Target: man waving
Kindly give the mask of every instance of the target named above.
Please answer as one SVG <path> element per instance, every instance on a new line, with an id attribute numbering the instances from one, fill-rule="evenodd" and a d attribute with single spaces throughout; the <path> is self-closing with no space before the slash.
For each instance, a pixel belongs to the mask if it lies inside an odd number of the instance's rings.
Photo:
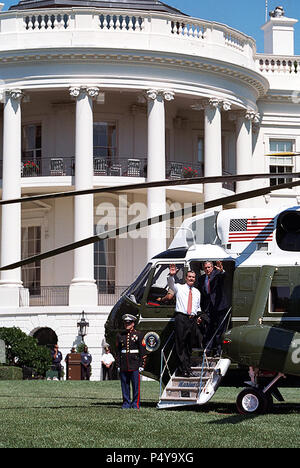
<path id="1" fill-rule="evenodd" d="M 174 278 L 177 272 L 176 265 L 172 264 L 170 267 L 168 281 L 168 287 L 176 294 L 175 321 L 175 343 L 177 355 L 179 363 L 178 374 L 187 377 L 192 376 L 191 365 L 192 341 L 196 325 L 201 323 L 202 318 L 197 316 L 200 309 L 200 293 L 198 289 L 194 287 L 196 279 L 196 275 L 194 271 L 188 271 L 186 277 L 186 281 L 184 285 L 176 283 L 175 282 Z"/>

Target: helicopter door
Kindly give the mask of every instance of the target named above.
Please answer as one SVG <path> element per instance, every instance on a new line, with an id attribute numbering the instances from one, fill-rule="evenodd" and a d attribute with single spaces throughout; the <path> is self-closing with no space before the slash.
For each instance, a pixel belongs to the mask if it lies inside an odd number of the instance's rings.
<path id="1" fill-rule="evenodd" d="M 222 301 L 227 308 L 231 307 L 232 303 L 233 287 L 233 282 L 235 267 L 235 262 L 231 260 L 211 260 L 207 259 L 213 264 L 214 269 L 220 267 L 220 263 L 222 264 L 224 273 L 224 277 L 222 283 L 222 297 L 223 295 Z M 197 280 L 199 281 L 200 277 L 205 274 L 204 269 L 204 265 L 205 261 L 201 260 L 191 260 L 189 263 L 189 269 L 195 271 Z"/>

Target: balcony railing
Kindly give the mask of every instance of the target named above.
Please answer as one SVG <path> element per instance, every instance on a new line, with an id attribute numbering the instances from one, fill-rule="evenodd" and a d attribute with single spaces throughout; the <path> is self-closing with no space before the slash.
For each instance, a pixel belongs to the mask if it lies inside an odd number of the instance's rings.
<path id="1" fill-rule="evenodd" d="M 270 76 L 277 75 L 282 75 L 289 76 L 293 77 L 299 75 L 300 71 L 300 56 L 281 56 L 261 54 L 257 54 L 256 59 L 256 67 L 258 71 L 262 73 Z"/>
<path id="2" fill-rule="evenodd" d="M 166 166 L 166 179 L 176 179 L 187 178 L 202 177 L 204 173 L 204 167 L 202 163 L 186 162 L 181 162 L 167 161 Z"/>
<path id="3" fill-rule="evenodd" d="M 69 306 L 69 286 L 42 286 L 35 289 L 30 290 L 29 295 L 29 306 L 34 307 L 59 306 Z M 98 290 L 98 306 L 112 306 L 118 301 L 122 294 L 129 286 L 110 286 L 109 288 Z M 23 289 L 20 289 L 20 305 L 24 305 L 22 302 L 24 298 Z"/>
<path id="4" fill-rule="evenodd" d="M 25 159 L 21 161 L 21 177 L 31 177 L 54 176 L 70 176 L 74 175 L 74 158 L 68 157 L 64 157 L 44 158 L 45 157 L 37 159 Z"/>
<path id="5" fill-rule="evenodd" d="M 34 160 L 24 160 L 21 164 L 21 177 L 63 176 L 74 176 L 76 171 L 75 158 L 73 157 L 59 157 L 45 158 L 43 158 Z M 146 159 L 124 158 L 115 158 L 113 161 L 111 158 L 99 157 L 94 157 L 93 163 L 94 175 L 97 176 L 112 176 L 116 177 L 120 176 L 137 177 L 146 177 Z"/>
<path id="6" fill-rule="evenodd" d="M 31 289 L 29 292 L 29 306 L 67 306 L 69 301 L 69 286 L 42 286 L 35 289 Z"/>
<path id="7" fill-rule="evenodd" d="M 101 176 L 112 177 L 138 177 L 147 178 L 147 158 L 136 159 L 130 158 L 118 158 L 115 162 L 108 158 L 102 158 L 94 157 L 94 176 L 101 177 Z M 75 159 L 72 157 L 64 157 L 62 158 L 42 158 L 34 161 L 30 160 L 22 161 L 21 168 L 21 177 L 44 177 L 75 176 Z M 204 163 L 166 161 L 166 169 L 165 178 L 171 180 L 186 178 L 204 177 Z M 233 182 L 225 182 L 222 187 L 235 193 L 236 184 Z M 2 161 L 0 161 L 0 178 L 2 178 Z M 223 175 L 232 175 L 228 171 L 223 171 Z"/>
<path id="8" fill-rule="evenodd" d="M 47 158 L 43 157 L 35 160 L 26 159 L 21 162 L 21 178 L 34 177 L 47 177 L 74 176 L 76 170 L 74 157 L 59 157 Z M 94 176 L 123 177 L 138 177 L 147 178 L 147 158 L 117 158 L 113 161 L 111 158 L 99 157 L 94 157 L 93 166 L 94 172 Z M 188 162 L 167 161 L 165 177 L 168 179 L 175 179 L 195 177 L 202 177 L 204 172 L 202 163 Z M 0 178 L 2 178 L 2 159 L 0 162 Z"/>
<path id="9" fill-rule="evenodd" d="M 223 57 L 224 53 L 222 49 L 233 52 L 230 57 L 234 63 L 241 63 L 241 55 L 252 64 L 255 51 L 255 41 L 250 37 L 234 29 L 223 24 L 171 13 L 140 11 L 108 8 L 82 8 L 49 8 L 1 12 L 0 17 L 0 50 L 10 50 L 22 47 L 43 49 L 53 45 L 53 36 L 55 36 L 55 45 L 60 48 L 65 44 L 69 45 L 73 43 L 92 46 L 107 48 L 124 48 L 124 35 L 129 48 L 134 45 L 136 49 L 144 50 L 149 48 L 160 49 L 162 41 L 166 50 L 172 49 L 187 54 L 186 40 L 192 44 L 193 56 L 197 50 L 201 56 L 206 43 L 209 49 L 214 49 L 212 55 L 215 59 Z M 87 40 L 86 31 L 90 31 Z"/>
<path id="10" fill-rule="evenodd" d="M 98 290 L 98 306 L 113 306 L 120 298 L 124 292 L 128 287 L 129 286 L 115 286 L 107 289 L 106 291 L 102 290 Z"/>

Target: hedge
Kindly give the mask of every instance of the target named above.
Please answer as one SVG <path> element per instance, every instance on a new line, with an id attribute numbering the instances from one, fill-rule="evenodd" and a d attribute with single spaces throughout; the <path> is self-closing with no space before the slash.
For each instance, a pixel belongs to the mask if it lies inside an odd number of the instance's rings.
<path id="1" fill-rule="evenodd" d="M 33 368 L 39 375 L 43 376 L 50 367 L 52 362 L 50 350 L 44 346 L 39 346 L 37 341 L 34 337 L 28 336 L 20 329 L 16 327 L 7 328 L 3 327 L 0 327 L 0 338 L 5 342 L 6 348 L 6 364 L 7 364 L 13 367 L 17 366 L 21 368 L 25 366 L 26 367 Z"/>
<path id="2" fill-rule="evenodd" d="M 0 366 L 0 381 L 7 380 L 22 380 L 23 378 L 23 373 L 21 368 L 13 366 Z"/>

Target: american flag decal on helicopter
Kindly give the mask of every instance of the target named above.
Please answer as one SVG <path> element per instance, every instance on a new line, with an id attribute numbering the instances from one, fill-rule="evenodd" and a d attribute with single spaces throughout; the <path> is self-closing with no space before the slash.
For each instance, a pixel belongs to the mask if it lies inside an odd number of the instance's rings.
<path id="1" fill-rule="evenodd" d="M 273 237 L 273 233 L 275 228 L 275 223 L 274 218 L 246 218 L 244 219 L 231 219 L 229 229 L 229 242 L 268 242 L 272 241 Z"/>

